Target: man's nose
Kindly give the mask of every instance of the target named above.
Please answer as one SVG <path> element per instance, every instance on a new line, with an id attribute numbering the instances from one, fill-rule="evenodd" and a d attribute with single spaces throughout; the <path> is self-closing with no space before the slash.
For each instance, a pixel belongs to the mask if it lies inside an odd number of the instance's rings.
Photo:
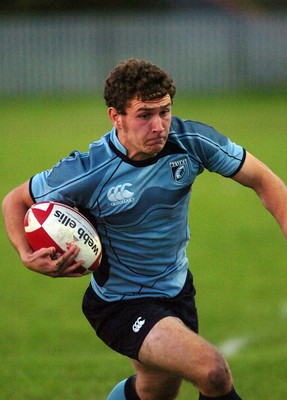
<path id="1" fill-rule="evenodd" d="M 162 120 L 160 116 L 154 116 L 154 118 L 152 120 L 152 132 L 154 133 L 161 132 L 163 129 L 163 125 Z"/>

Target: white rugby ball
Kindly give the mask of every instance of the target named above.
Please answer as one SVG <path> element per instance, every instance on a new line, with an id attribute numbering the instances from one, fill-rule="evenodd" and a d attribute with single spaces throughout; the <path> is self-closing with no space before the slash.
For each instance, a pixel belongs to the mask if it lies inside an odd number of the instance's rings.
<path id="1" fill-rule="evenodd" d="M 84 259 L 82 266 L 75 271 L 84 275 L 90 273 L 98 268 L 102 257 L 102 246 L 97 232 L 93 225 L 80 213 L 75 209 L 61 203 L 49 201 L 36 203 L 27 211 L 24 221 L 24 226 L 27 239 L 31 247 L 35 251 L 44 248 L 52 246 L 56 248 L 57 253 L 62 254 L 73 244 L 79 247 L 80 251 L 75 260 Z"/>

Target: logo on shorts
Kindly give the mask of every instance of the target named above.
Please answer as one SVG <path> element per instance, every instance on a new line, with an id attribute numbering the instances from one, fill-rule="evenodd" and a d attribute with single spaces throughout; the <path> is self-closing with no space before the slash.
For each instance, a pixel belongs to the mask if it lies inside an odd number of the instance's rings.
<path id="1" fill-rule="evenodd" d="M 134 324 L 133 323 L 133 327 L 132 328 L 135 333 L 139 332 L 139 331 L 145 323 L 145 319 L 142 319 L 142 317 L 138 317 Z"/>

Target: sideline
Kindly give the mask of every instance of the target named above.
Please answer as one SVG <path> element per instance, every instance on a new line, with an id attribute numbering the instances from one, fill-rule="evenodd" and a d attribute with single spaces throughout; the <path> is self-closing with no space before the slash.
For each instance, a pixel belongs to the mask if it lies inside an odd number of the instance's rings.
<path id="1" fill-rule="evenodd" d="M 230 357 L 234 356 L 239 353 L 240 350 L 246 347 L 247 347 L 251 340 L 247 337 L 241 336 L 243 337 L 235 337 L 228 340 L 220 344 L 218 347 L 225 357 Z"/>

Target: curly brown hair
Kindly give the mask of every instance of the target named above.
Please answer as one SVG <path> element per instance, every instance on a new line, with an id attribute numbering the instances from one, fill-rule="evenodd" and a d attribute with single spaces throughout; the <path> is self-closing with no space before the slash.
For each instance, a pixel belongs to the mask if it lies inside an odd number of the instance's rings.
<path id="1" fill-rule="evenodd" d="M 169 94 L 172 100 L 176 91 L 176 89 L 173 80 L 163 69 L 149 62 L 132 58 L 117 65 L 110 73 L 106 80 L 104 90 L 104 98 L 108 107 L 114 107 L 120 114 L 125 114 L 128 101 L 135 97 L 135 96 L 142 101 L 146 101 L 161 98 Z"/>

